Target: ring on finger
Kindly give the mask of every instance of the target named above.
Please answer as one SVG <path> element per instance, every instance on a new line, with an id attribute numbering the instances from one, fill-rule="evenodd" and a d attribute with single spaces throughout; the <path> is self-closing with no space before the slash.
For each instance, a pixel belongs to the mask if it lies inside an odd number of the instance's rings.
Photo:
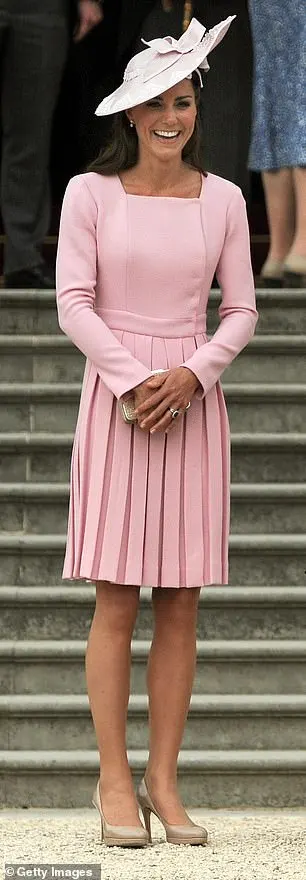
<path id="1" fill-rule="evenodd" d="M 171 413 L 172 420 L 178 417 L 178 415 L 180 415 L 182 411 L 181 409 L 175 409 L 171 407 L 168 408 Z M 184 413 L 185 412 L 190 408 L 191 403 L 190 400 L 184 409 Z"/>
<path id="2" fill-rule="evenodd" d="M 171 418 L 174 419 L 178 417 L 180 415 L 181 411 L 180 409 L 175 409 L 171 407 L 168 408 L 171 413 Z"/>

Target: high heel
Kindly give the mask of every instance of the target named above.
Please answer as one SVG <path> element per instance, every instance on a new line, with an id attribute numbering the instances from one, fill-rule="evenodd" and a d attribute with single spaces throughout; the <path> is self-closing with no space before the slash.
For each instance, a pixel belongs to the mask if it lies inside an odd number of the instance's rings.
<path id="1" fill-rule="evenodd" d="M 146 829 L 150 842 L 152 842 L 151 827 L 151 813 L 154 813 L 163 825 L 165 829 L 167 842 L 175 844 L 204 845 L 208 843 L 208 834 L 206 829 L 193 823 L 190 825 L 185 825 L 181 826 L 168 824 L 160 814 L 154 805 L 147 788 L 146 782 L 143 778 L 137 789 L 137 798 L 142 811 Z"/>
<path id="2" fill-rule="evenodd" d="M 100 814 L 101 820 L 101 842 L 104 842 L 108 846 L 122 846 L 141 847 L 147 845 L 149 841 L 149 836 L 147 831 L 142 826 L 142 828 L 135 826 L 127 827 L 108 824 L 103 813 L 101 802 L 99 786 L 99 779 L 92 796 L 92 802 Z"/>
<path id="3" fill-rule="evenodd" d="M 293 254 L 289 254 L 285 261 L 284 268 L 283 287 L 296 288 L 305 288 L 306 284 L 306 257 Z"/>
<path id="4" fill-rule="evenodd" d="M 146 830 L 149 836 L 149 842 L 152 843 L 151 824 L 151 811 L 149 807 L 145 806 L 141 806 L 141 808 L 145 825 Z"/>
<path id="5" fill-rule="evenodd" d="M 280 288 L 282 284 L 284 272 L 284 266 L 283 262 L 269 259 L 267 259 L 263 265 L 261 269 L 260 275 L 258 281 L 258 287 L 267 288 L 271 287 L 276 288 Z"/>

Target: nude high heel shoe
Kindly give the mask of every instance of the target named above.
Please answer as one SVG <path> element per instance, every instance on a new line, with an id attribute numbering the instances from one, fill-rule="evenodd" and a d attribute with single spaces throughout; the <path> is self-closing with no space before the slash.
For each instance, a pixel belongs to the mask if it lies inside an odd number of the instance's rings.
<path id="1" fill-rule="evenodd" d="M 202 845 L 206 844 L 208 840 L 208 834 L 206 829 L 195 824 L 181 826 L 168 824 L 159 813 L 155 807 L 149 794 L 145 780 L 143 778 L 137 789 L 137 798 L 142 810 L 145 825 L 149 835 L 150 842 L 152 842 L 151 829 L 151 813 L 153 812 L 158 818 L 165 828 L 167 842 L 175 844 Z"/>
<path id="2" fill-rule="evenodd" d="M 284 268 L 283 287 L 298 288 L 304 288 L 306 285 L 306 257 L 289 253 L 284 264 Z"/>
<path id="3" fill-rule="evenodd" d="M 149 834 L 145 829 L 134 826 L 127 827 L 108 824 L 103 814 L 100 796 L 99 781 L 93 793 L 92 802 L 100 814 L 101 820 L 101 842 L 104 842 L 107 846 L 138 847 L 142 847 L 148 844 L 149 840 Z"/>
<path id="4" fill-rule="evenodd" d="M 263 287 L 271 287 L 278 288 L 282 286 L 282 284 L 284 273 L 284 266 L 283 262 L 269 259 L 266 260 L 261 269 L 260 275 L 258 281 L 258 286 Z"/>

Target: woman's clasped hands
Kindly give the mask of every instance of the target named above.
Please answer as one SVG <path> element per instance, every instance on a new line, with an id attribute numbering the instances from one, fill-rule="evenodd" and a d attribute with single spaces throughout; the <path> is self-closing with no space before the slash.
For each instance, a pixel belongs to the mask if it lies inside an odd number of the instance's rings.
<path id="1" fill-rule="evenodd" d="M 177 367 L 156 375 L 135 387 L 134 391 L 135 409 L 138 424 L 141 429 L 151 433 L 160 432 L 168 433 L 184 413 L 193 395 L 200 384 L 195 374 L 188 367 Z M 177 418 L 173 418 L 170 408 L 174 410 L 179 410 L 180 414 Z"/>

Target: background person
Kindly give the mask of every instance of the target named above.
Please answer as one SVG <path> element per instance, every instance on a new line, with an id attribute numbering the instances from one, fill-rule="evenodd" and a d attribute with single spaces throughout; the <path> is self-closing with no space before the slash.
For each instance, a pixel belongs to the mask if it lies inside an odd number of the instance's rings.
<path id="1" fill-rule="evenodd" d="M 0 0 L 1 105 L 1 212 L 6 238 L 4 252 L 4 285 L 9 288 L 27 287 L 46 288 L 54 287 L 54 273 L 45 265 L 41 252 L 42 244 L 49 228 L 50 210 L 49 156 L 52 121 L 67 52 L 71 19 L 67 0 Z M 102 6 L 92 0 L 81 0 L 69 9 L 78 16 L 74 36 L 75 40 L 80 40 L 102 19 Z"/>
<path id="2" fill-rule="evenodd" d="M 252 170 L 261 171 L 265 197 L 270 236 L 270 246 L 266 260 L 261 270 L 261 279 L 264 286 L 278 286 L 283 282 L 285 286 L 305 286 L 306 280 L 306 46 L 306 6 L 304 0 L 249 0 L 250 17 L 253 37 L 254 59 L 253 118 L 249 165 Z"/>

